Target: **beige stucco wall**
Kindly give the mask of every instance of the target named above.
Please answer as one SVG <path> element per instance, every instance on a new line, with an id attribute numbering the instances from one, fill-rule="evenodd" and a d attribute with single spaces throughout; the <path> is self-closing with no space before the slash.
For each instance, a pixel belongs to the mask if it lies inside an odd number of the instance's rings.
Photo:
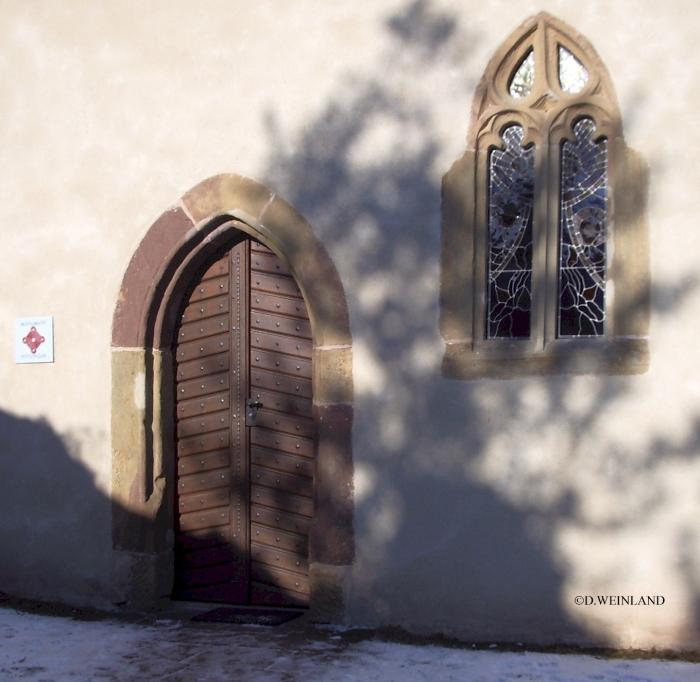
<path id="1" fill-rule="evenodd" d="M 577 640 L 624 646 L 694 646 L 700 619 L 700 544 L 696 521 L 700 512 L 700 381 L 696 345 L 700 296 L 695 254 L 699 251 L 694 188 L 700 184 L 696 139 L 700 58 L 694 45 L 698 11 L 692 1 L 550 2 L 300 2 L 47 2 L 0 1 L 0 237 L 4 259 L 0 274 L 0 405 L 4 433 L 0 433 L 0 540 L 3 544 L 0 589 L 102 604 L 110 602 L 110 321 L 125 267 L 151 222 L 184 192 L 204 178 L 227 170 L 257 178 L 273 187 L 309 219 L 337 265 L 349 301 L 354 347 L 357 558 L 346 591 L 347 621 L 354 623 L 398 623 L 427 631 L 444 630 L 475 639 Z M 438 330 L 440 178 L 464 149 L 468 113 L 475 86 L 491 54 L 518 23 L 543 8 L 587 35 L 610 70 L 618 95 L 628 144 L 645 155 L 651 170 L 649 215 L 652 262 L 651 369 L 645 375 L 625 378 L 559 377 L 473 383 L 441 379 L 442 342 Z M 13 363 L 12 327 L 15 316 L 54 315 L 56 363 L 19 367 Z M 664 607 L 576 607 L 572 599 L 579 594 L 662 594 Z"/>

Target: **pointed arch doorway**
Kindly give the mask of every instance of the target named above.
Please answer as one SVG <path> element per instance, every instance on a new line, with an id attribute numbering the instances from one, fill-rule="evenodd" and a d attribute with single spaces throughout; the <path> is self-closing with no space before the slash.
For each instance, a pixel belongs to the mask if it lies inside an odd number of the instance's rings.
<path id="1" fill-rule="evenodd" d="M 312 476 L 284 479 L 286 486 L 305 485 L 312 514 L 297 514 L 307 519 L 306 548 L 305 588 L 299 591 L 314 615 L 330 621 L 342 618 L 344 582 L 354 555 L 352 480 L 352 345 L 345 297 L 338 273 L 307 221 L 277 194 L 253 180 L 233 175 L 211 177 L 187 193 L 151 226 L 131 260 L 123 280 L 113 320 L 112 339 L 112 512 L 115 600 L 149 605 L 164 597 L 183 595 L 178 555 L 188 551 L 178 545 L 180 502 L 177 491 L 178 450 L 176 385 L 178 366 L 172 350 L 177 349 L 177 335 L 185 326 L 180 317 L 205 272 L 210 282 L 217 278 L 210 270 L 223 255 L 237 248 L 259 253 L 288 272 L 308 313 L 308 334 L 304 337 L 305 361 L 287 367 L 292 378 L 297 364 L 310 370 L 308 402 L 295 406 L 304 412 L 310 450 L 307 464 Z M 251 584 L 256 581 L 278 590 L 282 583 L 269 580 L 268 562 L 247 556 L 248 572 L 235 576 L 229 566 L 229 576 L 247 587 L 247 599 L 251 601 Z M 283 466 L 303 465 L 306 460 L 282 459 L 275 470 L 282 482 Z M 298 494 L 280 487 L 268 508 L 278 511 L 283 494 Z M 230 591 L 228 601 L 245 602 L 245 587 Z M 258 413 L 263 421 L 273 412 L 264 406 Z M 264 570 L 268 582 L 253 580 L 253 568 L 259 578 Z M 276 456 L 305 456 L 282 449 Z M 296 298 L 289 294 L 281 297 L 287 305 Z M 282 305 L 282 300 L 268 299 L 268 305 Z M 198 499 L 194 489 L 188 502 Z M 282 361 L 268 355 L 265 361 Z M 291 421 L 283 427 L 297 429 Z M 281 562 L 292 557 L 279 554 Z M 248 460 L 249 474 L 255 464 Z M 276 451 L 259 442 L 260 448 Z"/>

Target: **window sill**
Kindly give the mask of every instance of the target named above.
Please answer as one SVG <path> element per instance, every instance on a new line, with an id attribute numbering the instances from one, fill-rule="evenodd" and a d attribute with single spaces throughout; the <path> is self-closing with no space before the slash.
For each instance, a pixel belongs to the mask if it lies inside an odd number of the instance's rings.
<path id="1" fill-rule="evenodd" d="M 498 357 L 475 350 L 471 342 L 451 342 L 447 344 L 442 365 L 442 374 L 445 378 L 468 380 L 487 378 L 498 379 L 564 374 L 621 375 L 641 374 L 649 369 L 649 350 L 647 338 L 620 338 L 609 339 L 559 339 L 551 343 L 544 351 L 525 354 L 516 352 Z"/>

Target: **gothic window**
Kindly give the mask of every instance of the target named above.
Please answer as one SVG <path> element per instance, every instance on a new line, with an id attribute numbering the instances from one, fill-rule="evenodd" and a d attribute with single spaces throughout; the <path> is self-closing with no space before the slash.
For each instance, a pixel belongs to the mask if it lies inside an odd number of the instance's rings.
<path id="1" fill-rule="evenodd" d="M 446 359 L 459 357 L 458 365 L 472 368 L 459 376 L 486 374 L 473 366 L 494 367 L 508 359 L 515 374 L 536 371 L 643 371 L 646 355 L 648 276 L 644 217 L 645 173 L 638 156 L 624 145 L 622 127 L 613 87 L 604 65 L 586 40 L 544 12 L 527 21 L 505 43 L 490 62 L 474 97 L 467 153 L 445 177 L 443 185 L 443 333 L 448 343 Z M 640 203 L 630 206 L 629 184 Z"/>

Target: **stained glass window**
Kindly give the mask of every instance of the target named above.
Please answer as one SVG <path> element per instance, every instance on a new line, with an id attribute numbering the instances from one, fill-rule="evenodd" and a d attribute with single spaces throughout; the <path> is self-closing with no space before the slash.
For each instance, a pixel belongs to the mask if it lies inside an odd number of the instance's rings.
<path id="1" fill-rule="evenodd" d="M 531 285 L 532 281 L 532 242 L 534 167 L 534 147 L 522 148 L 523 132 L 522 126 L 512 125 L 503 131 L 504 150 L 495 149 L 490 152 L 489 163 L 488 268 L 488 292 L 486 329 L 488 338 L 508 337 L 521 338 L 530 336 Z"/>
<path id="2" fill-rule="evenodd" d="M 559 336 L 599 336 L 604 334 L 605 310 L 607 215 L 608 188 L 607 171 L 608 154 L 607 140 L 594 140 L 595 124 L 590 118 L 583 118 L 574 125 L 575 141 L 565 141 L 562 146 L 561 159 L 559 311 L 558 326 Z"/>
<path id="3" fill-rule="evenodd" d="M 571 94 L 575 94 L 582 91 L 585 86 L 588 79 L 588 71 L 580 61 L 566 48 L 559 46 L 558 53 L 559 79 L 561 87 L 563 91 Z"/>
<path id="4" fill-rule="evenodd" d="M 509 87 L 509 92 L 512 97 L 519 98 L 527 97 L 532 91 L 534 83 L 535 73 L 535 62 L 534 51 L 531 49 L 522 61 L 512 78 Z"/>
<path id="5" fill-rule="evenodd" d="M 571 28 L 542 11 L 521 25 L 497 50 L 480 79 L 472 102 L 467 151 L 443 178 L 443 229 L 449 253 L 442 254 L 446 287 L 441 303 L 445 321 L 443 332 L 450 347 L 443 366 L 447 376 L 469 380 L 484 377 L 510 377 L 549 374 L 613 374 L 646 371 L 648 355 L 647 331 L 649 275 L 645 257 L 648 249 L 646 223 L 620 199 L 628 187 L 645 188 L 644 167 L 639 157 L 625 146 L 621 117 L 610 75 L 591 45 Z M 635 315 L 624 314 L 629 298 L 634 298 Z M 638 204 L 644 204 L 645 194 L 639 191 Z"/>

